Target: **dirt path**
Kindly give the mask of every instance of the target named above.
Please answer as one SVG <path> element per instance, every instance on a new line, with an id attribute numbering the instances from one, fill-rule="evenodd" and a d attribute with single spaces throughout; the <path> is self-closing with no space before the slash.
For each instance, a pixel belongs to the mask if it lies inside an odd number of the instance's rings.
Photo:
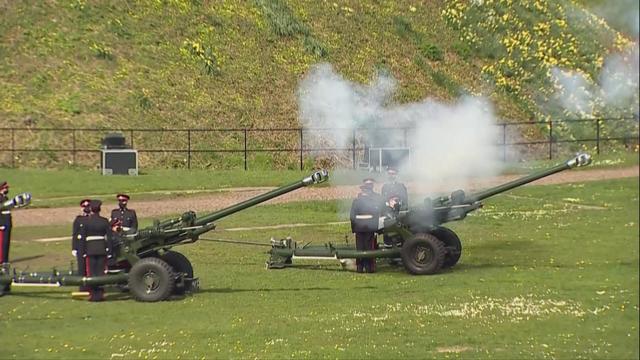
<path id="1" fill-rule="evenodd" d="M 149 201 L 133 201 L 131 205 L 136 211 L 139 217 L 160 217 L 192 210 L 199 213 L 215 211 L 263 193 L 269 188 L 252 189 L 240 189 L 185 198 L 177 197 L 172 199 Z M 70 224 L 79 211 L 78 207 L 65 207 L 61 208 L 33 209 L 24 209 L 13 212 L 14 227 L 42 225 Z M 532 184 L 555 184 L 598 180 L 615 178 L 634 177 L 639 176 L 639 166 L 616 169 L 600 169 L 577 171 L 566 171 L 537 181 Z M 357 192 L 357 188 L 353 186 L 335 186 L 333 187 L 310 187 L 301 189 L 266 202 L 271 204 L 298 201 L 340 199 L 351 199 Z M 507 182 L 519 177 L 519 175 L 506 175 L 474 181 L 465 185 L 462 189 L 480 189 Z M 408 186 L 410 193 L 419 194 L 425 194 L 435 191 L 451 191 L 458 188 L 459 184 L 433 184 L 427 188 L 423 184 L 411 183 Z M 107 202 L 102 206 L 106 215 L 117 203 Z"/>

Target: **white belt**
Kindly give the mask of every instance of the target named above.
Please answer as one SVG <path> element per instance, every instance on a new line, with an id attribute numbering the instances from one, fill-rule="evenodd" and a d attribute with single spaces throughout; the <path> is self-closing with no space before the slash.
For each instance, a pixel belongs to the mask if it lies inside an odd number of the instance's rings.
<path id="1" fill-rule="evenodd" d="M 99 240 L 103 240 L 106 238 L 103 236 L 87 236 L 86 239 L 88 241 Z"/>
<path id="2" fill-rule="evenodd" d="M 132 229 L 129 227 L 122 227 L 123 232 L 124 231 L 128 231 Z"/>
<path id="3" fill-rule="evenodd" d="M 373 215 L 356 215 L 355 219 L 372 219 L 373 217 Z"/>
<path id="4" fill-rule="evenodd" d="M 0 213 L 6 215 L 11 214 L 11 211 L 9 210 L 4 210 Z"/>
<path id="5" fill-rule="evenodd" d="M 0 230 L 4 230 L 7 228 L 4 226 L 0 226 Z"/>

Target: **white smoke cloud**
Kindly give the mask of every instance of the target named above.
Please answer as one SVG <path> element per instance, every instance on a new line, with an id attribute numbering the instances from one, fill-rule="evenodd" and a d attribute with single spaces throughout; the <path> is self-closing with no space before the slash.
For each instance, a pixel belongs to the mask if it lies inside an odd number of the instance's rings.
<path id="1" fill-rule="evenodd" d="M 335 73 L 331 65 L 324 63 L 312 67 L 307 75 L 300 84 L 298 93 L 300 117 L 305 127 L 322 128 L 332 129 L 331 134 L 323 139 L 339 147 L 346 147 L 352 135 L 352 129 L 377 123 L 384 110 L 384 104 L 392 95 L 396 85 L 395 80 L 388 76 L 380 75 L 369 87 L 350 82 Z"/>
<path id="2" fill-rule="evenodd" d="M 560 91 L 555 94 L 557 98 L 563 108 L 572 113 L 581 114 L 592 114 L 594 111 L 594 88 L 587 79 L 585 75 L 579 72 L 563 70 L 559 68 L 552 68 L 552 77 L 560 86 Z"/>
<path id="3" fill-rule="evenodd" d="M 399 169 L 404 178 L 410 178 L 424 185 L 446 183 L 450 186 L 463 186 L 472 178 L 497 174 L 501 166 L 501 150 L 497 145 L 501 134 L 491 105 L 482 98 L 464 98 L 453 104 L 444 104 L 430 99 L 408 104 L 396 104 L 391 101 L 396 87 L 396 82 L 390 75 L 380 74 L 368 85 L 355 84 L 338 75 L 328 63 L 312 67 L 300 86 L 298 94 L 301 123 L 307 128 L 342 128 L 340 131 L 324 132 L 319 142 L 325 145 L 334 144 L 341 147 L 349 147 L 352 140 L 353 129 L 359 128 L 359 133 L 367 133 L 364 129 L 403 127 L 411 129 L 405 134 L 389 130 L 380 132 L 370 131 L 367 141 L 373 146 L 404 146 L 405 135 L 408 146 L 412 149 L 412 155 Z"/>
<path id="4" fill-rule="evenodd" d="M 639 87 L 639 62 L 638 41 L 623 52 L 612 54 L 606 58 L 602 69 L 597 78 L 592 80 L 586 75 L 578 71 L 553 68 L 551 72 L 554 80 L 559 88 L 555 96 L 562 107 L 571 113 L 583 117 L 596 117 L 609 114 L 613 111 L 620 112 L 626 115 L 637 113 L 639 101 L 638 93 Z"/>
<path id="5" fill-rule="evenodd" d="M 638 90 L 638 82 L 640 74 L 639 69 L 639 58 L 638 43 L 635 43 L 633 47 L 626 53 L 617 53 L 608 57 L 600 74 L 599 78 L 599 82 L 603 95 L 603 99 L 606 104 L 617 108 L 621 108 L 629 104 L 637 104 Z"/>

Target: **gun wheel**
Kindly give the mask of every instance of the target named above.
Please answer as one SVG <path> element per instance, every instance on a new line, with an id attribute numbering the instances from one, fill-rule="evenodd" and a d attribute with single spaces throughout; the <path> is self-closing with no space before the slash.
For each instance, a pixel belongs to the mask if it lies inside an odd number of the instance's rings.
<path id="1" fill-rule="evenodd" d="M 152 257 L 142 259 L 134 264 L 129 273 L 129 290 L 136 300 L 144 302 L 153 302 L 165 300 L 170 296 L 175 286 L 175 275 L 171 266 L 160 258 Z"/>
<path id="2" fill-rule="evenodd" d="M 462 252 L 462 245 L 460 240 L 456 233 L 449 229 L 445 227 L 438 227 L 431 233 L 437 238 L 444 243 L 446 252 L 444 261 L 443 268 L 449 268 L 455 265 L 459 260 L 461 256 Z"/>
<path id="3" fill-rule="evenodd" d="M 160 258 L 171 266 L 176 274 L 182 274 L 182 276 L 191 279 L 194 277 L 194 273 L 192 265 L 186 256 L 178 252 L 172 251 L 168 251 Z M 175 286 L 174 290 L 174 294 L 182 295 L 188 290 L 184 285 L 184 280 L 179 286 Z"/>
<path id="4" fill-rule="evenodd" d="M 401 256 L 405 267 L 409 273 L 417 275 L 425 275 L 437 273 L 442 268 L 445 258 L 446 250 L 443 242 L 431 234 L 425 233 L 419 233 L 412 238 L 406 241 L 401 250 Z"/>

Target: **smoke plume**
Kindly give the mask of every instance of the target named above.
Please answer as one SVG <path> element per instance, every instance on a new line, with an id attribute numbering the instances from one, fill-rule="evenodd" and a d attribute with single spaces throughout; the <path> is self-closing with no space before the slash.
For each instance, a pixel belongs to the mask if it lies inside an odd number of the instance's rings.
<path id="1" fill-rule="evenodd" d="M 400 165 L 401 178 L 409 178 L 427 187 L 445 183 L 454 191 L 454 186 L 463 186 L 472 178 L 497 174 L 500 169 L 500 151 L 498 147 L 500 130 L 497 126 L 492 106 L 482 98 L 469 97 L 460 99 L 455 104 L 444 104 L 430 99 L 408 104 L 395 104 L 392 99 L 396 89 L 396 82 L 389 74 L 378 74 L 367 86 L 351 82 L 338 75 L 329 64 L 321 64 L 312 68 L 300 85 L 298 95 L 301 122 L 306 129 L 333 128 L 334 130 L 323 132 L 309 131 L 310 136 L 315 134 L 316 141 L 324 146 L 349 147 L 353 139 L 354 130 L 361 135 L 358 146 L 368 145 L 374 147 L 411 147 L 411 156 Z M 407 131 L 396 131 L 392 130 L 376 131 L 375 128 L 394 128 L 407 127 Z"/>
<path id="2" fill-rule="evenodd" d="M 638 97 L 639 76 L 638 57 L 638 43 L 636 42 L 624 52 L 612 54 L 606 58 L 602 69 L 596 80 L 591 80 L 589 76 L 581 72 L 573 70 L 565 70 L 557 68 L 552 68 L 552 78 L 560 88 L 556 93 L 556 98 L 564 109 L 568 112 L 583 117 L 596 117 L 614 112 L 630 114 L 637 111 L 639 102 Z"/>

